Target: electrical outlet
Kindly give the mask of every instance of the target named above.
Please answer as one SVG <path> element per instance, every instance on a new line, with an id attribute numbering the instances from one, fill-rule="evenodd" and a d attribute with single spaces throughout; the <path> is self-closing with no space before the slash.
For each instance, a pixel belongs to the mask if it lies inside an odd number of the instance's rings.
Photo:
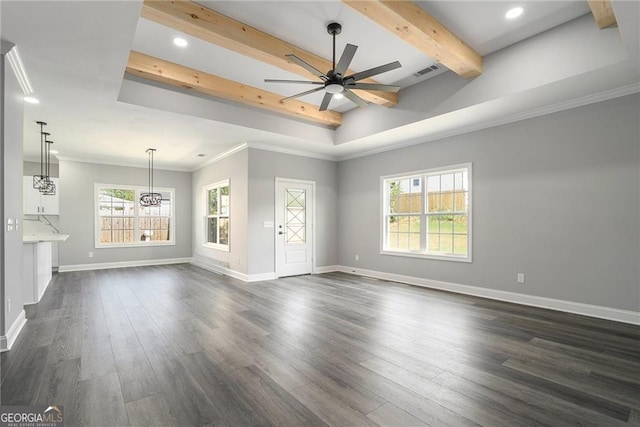
<path id="1" fill-rule="evenodd" d="M 359 256 L 357 253 L 355 256 L 355 261 L 359 261 Z"/>
<path id="2" fill-rule="evenodd" d="M 524 273 L 518 273 L 517 276 L 517 283 L 523 284 L 524 282 L 525 284 L 525 277 Z"/>
<path id="3" fill-rule="evenodd" d="M 88 253 L 88 257 L 91 258 L 93 258 L 94 254 L 93 251 L 89 251 Z"/>

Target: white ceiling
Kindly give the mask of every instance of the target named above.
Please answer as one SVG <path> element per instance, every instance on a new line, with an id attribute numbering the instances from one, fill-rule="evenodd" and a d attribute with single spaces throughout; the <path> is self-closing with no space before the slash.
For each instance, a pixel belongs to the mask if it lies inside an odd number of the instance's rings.
<path id="1" fill-rule="evenodd" d="M 182 34 L 190 42 L 187 48 L 178 48 L 171 43 L 178 32 L 139 17 L 142 2 L 136 1 L 90 2 L 64 1 L 5 1 L 1 2 L 2 38 L 16 44 L 41 104 L 25 104 L 25 158 L 36 158 L 39 154 L 39 135 L 36 120 L 46 120 L 60 157 L 119 164 L 146 166 L 146 147 L 157 147 L 156 166 L 163 168 L 192 170 L 218 154 L 240 143 L 249 141 L 268 146 L 299 149 L 327 156 L 350 155 L 380 144 L 381 136 L 371 135 L 371 145 L 367 146 L 367 138 L 359 138 L 351 151 L 343 146 L 334 150 L 329 140 L 334 131 L 266 113 L 272 128 L 249 125 L 230 113 L 255 114 L 254 109 L 217 102 L 230 114 L 210 117 L 201 96 L 175 95 L 192 101 L 193 114 L 180 113 L 173 105 L 151 108 L 148 95 L 135 98 L 124 91 L 137 87 L 138 82 L 122 83 L 129 51 L 135 50 L 287 96 L 307 89 L 301 86 L 263 83 L 263 78 L 296 79 L 301 77 Z M 350 68 L 358 71 L 399 59 L 404 67 L 375 77 L 382 83 L 401 85 L 400 104 L 394 109 L 401 110 L 403 95 L 413 90 L 411 86 L 424 80 L 413 77 L 414 73 L 434 63 L 431 59 L 339 1 L 200 1 L 203 5 L 329 59 L 331 55 L 331 38 L 324 29 L 329 22 L 339 21 L 344 27 L 337 40 L 338 56 L 347 42 L 360 46 Z M 588 13 L 586 0 L 574 1 L 431 1 L 418 3 L 481 54 L 487 55 Z M 525 14 L 516 21 L 506 21 L 503 14 L 514 5 L 524 5 Z M 350 111 L 354 106 L 347 101 L 330 105 L 339 111 Z M 153 84 L 137 91 L 167 91 L 161 85 Z M 320 104 L 319 95 L 304 97 L 303 101 Z M 290 125 L 291 131 L 279 130 L 280 122 Z M 401 142 L 401 133 L 393 141 Z M 383 107 L 371 106 L 374 111 Z"/>

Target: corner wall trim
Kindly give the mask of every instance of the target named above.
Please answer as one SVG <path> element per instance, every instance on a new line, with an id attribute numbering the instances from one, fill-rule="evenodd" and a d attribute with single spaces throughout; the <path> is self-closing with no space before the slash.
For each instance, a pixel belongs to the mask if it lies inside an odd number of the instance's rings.
<path id="1" fill-rule="evenodd" d="M 10 350 L 22 329 L 27 322 L 26 315 L 23 309 L 8 331 L 6 336 L 0 336 L 0 352 L 2 352 Z"/>
<path id="2" fill-rule="evenodd" d="M 187 257 L 185 258 L 157 259 L 151 260 L 127 261 L 102 263 L 71 265 L 59 266 L 59 272 L 66 272 L 81 271 L 94 270 L 118 268 L 136 267 L 171 264 L 189 263 L 193 262 L 191 257 Z"/>
<path id="3" fill-rule="evenodd" d="M 640 325 L 640 312 L 630 311 L 570 301 L 537 296 L 478 287 L 423 278 L 363 269 L 347 266 L 336 266 L 336 271 L 408 284 L 418 286 L 485 298 L 524 305 L 542 308 L 626 323 Z"/>

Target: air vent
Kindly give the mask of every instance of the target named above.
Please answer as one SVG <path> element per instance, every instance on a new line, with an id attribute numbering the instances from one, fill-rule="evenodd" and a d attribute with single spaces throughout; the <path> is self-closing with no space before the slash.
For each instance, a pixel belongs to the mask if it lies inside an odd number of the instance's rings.
<path id="1" fill-rule="evenodd" d="M 414 74 L 415 77 L 418 78 L 427 74 L 431 72 L 439 69 L 439 67 L 435 64 L 428 67 L 415 73 Z"/>

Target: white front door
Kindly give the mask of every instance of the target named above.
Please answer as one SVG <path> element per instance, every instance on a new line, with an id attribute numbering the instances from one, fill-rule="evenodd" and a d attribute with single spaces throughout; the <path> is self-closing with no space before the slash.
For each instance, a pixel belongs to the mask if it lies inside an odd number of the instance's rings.
<path id="1" fill-rule="evenodd" d="M 312 273 L 313 263 L 313 211 L 315 192 L 315 182 L 309 181 L 291 180 L 276 178 L 276 210 L 275 214 L 276 220 L 275 228 L 276 236 L 276 273 L 278 277 L 306 274 Z"/>

